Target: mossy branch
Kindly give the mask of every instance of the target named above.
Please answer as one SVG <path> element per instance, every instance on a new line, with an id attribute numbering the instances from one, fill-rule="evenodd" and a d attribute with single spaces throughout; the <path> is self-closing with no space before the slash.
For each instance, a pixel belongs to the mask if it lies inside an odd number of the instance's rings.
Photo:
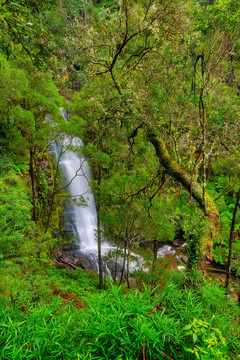
<path id="1" fill-rule="evenodd" d="M 206 215 L 209 220 L 209 227 L 206 234 L 204 234 L 204 238 L 202 240 L 203 245 L 211 248 L 213 238 L 216 230 L 219 224 L 219 214 L 214 202 L 208 194 L 206 194 L 204 203 L 203 198 L 203 190 L 199 184 L 194 181 L 192 185 L 191 177 L 184 169 L 173 160 L 169 153 L 163 140 L 159 138 L 151 128 L 148 132 L 148 136 L 149 140 L 155 148 L 156 154 L 160 162 L 165 168 L 167 173 L 174 178 L 185 187 L 188 191 L 192 193 L 192 197 L 196 200 Z"/>

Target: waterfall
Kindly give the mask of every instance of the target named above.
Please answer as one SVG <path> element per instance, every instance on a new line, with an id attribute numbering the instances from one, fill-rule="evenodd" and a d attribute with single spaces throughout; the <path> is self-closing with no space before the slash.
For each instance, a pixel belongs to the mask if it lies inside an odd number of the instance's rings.
<path id="1" fill-rule="evenodd" d="M 81 153 L 81 149 L 84 145 L 81 139 L 65 135 L 65 136 L 52 144 L 52 151 L 57 159 L 59 159 L 59 166 L 63 176 L 63 187 L 66 187 L 66 191 L 68 194 L 67 204 L 64 211 L 65 223 L 66 226 L 74 236 L 76 242 L 80 247 L 81 252 L 87 253 L 97 265 L 97 252 L 98 246 L 96 237 L 97 231 L 97 216 L 94 196 L 91 188 L 89 184 L 92 178 L 90 167 L 85 157 Z M 106 242 L 102 242 L 102 254 L 104 255 L 108 253 L 108 251 L 114 249 Z M 62 115 L 68 120 L 68 114 L 61 110 Z"/>
<path id="2" fill-rule="evenodd" d="M 82 250 L 97 250 L 97 243 L 95 238 L 95 234 L 97 227 L 97 217 L 94 197 L 89 184 L 91 180 L 91 171 L 85 158 L 70 150 L 66 150 L 62 155 L 59 164 L 65 177 L 66 184 L 70 184 L 67 188 L 69 195 L 69 199 L 67 209 L 68 213 L 68 217 L 70 217 L 73 225 L 74 234 L 77 241 L 80 245 Z M 70 145 L 79 148 L 83 146 L 82 140 L 74 138 L 75 139 L 66 138 L 63 145 L 66 149 Z M 86 206 L 76 204 L 79 202 L 79 198 L 85 201 Z"/>
<path id="3" fill-rule="evenodd" d="M 74 235 L 76 242 L 79 245 L 81 253 L 85 253 L 90 258 L 94 264 L 94 268 L 98 268 L 98 246 L 96 237 L 97 231 L 97 215 L 94 196 L 91 189 L 90 184 L 92 178 L 91 174 L 91 170 L 86 159 L 81 153 L 81 149 L 84 145 L 81 139 L 71 137 L 66 135 L 56 142 L 52 143 L 52 147 L 51 152 L 53 152 L 57 160 L 59 159 L 59 165 L 64 178 L 63 188 L 65 185 L 68 196 L 67 204 L 64 213 L 66 227 L 70 228 L 70 232 Z M 138 255 L 133 254 L 136 260 L 131 262 L 130 267 L 130 272 L 141 267 L 147 271 L 149 270 L 145 267 L 143 259 Z M 105 241 L 101 244 L 102 254 L 104 256 L 111 250 L 116 250 L 116 246 L 111 245 Z M 158 251 L 158 256 L 163 257 L 167 254 L 173 254 L 175 253 L 170 246 L 166 245 Z M 60 111 L 67 121 L 69 116 L 63 111 Z M 107 275 L 111 277 L 109 269 L 105 266 Z"/>

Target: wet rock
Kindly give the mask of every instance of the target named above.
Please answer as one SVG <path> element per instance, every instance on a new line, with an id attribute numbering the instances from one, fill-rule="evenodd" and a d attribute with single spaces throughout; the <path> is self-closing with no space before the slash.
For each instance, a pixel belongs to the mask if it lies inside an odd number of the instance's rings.
<path id="1" fill-rule="evenodd" d="M 176 252 L 176 250 L 172 249 L 170 245 L 165 245 L 161 247 L 160 247 L 158 251 L 158 257 L 163 257 L 163 258 L 167 255 L 174 255 Z"/>
<path id="2" fill-rule="evenodd" d="M 68 243 L 63 245 L 63 246 L 56 250 L 54 258 L 55 263 L 58 268 L 70 268 L 75 269 L 80 267 L 81 268 L 86 271 L 91 270 L 97 270 L 97 259 L 90 253 L 86 253 L 80 250 L 80 246 L 74 243 Z"/>
<path id="3" fill-rule="evenodd" d="M 82 256 L 78 258 L 78 266 L 80 266 L 85 270 L 93 270 L 95 269 L 96 271 L 96 266 L 94 266 L 94 263 L 89 259 L 85 256 Z"/>
<path id="4" fill-rule="evenodd" d="M 64 252 L 73 250 L 75 250 L 73 251 L 80 250 L 80 246 L 78 244 L 74 243 L 67 243 L 63 245 L 60 249 L 62 249 L 63 252 L 64 250 Z"/>

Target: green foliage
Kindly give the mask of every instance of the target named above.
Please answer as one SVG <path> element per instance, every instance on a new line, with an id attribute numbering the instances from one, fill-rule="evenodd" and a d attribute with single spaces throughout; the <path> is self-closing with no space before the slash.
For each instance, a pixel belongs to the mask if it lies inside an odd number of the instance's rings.
<path id="1" fill-rule="evenodd" d="M 32 0 L 27 2 L 23 1 L 4 1 L 2 0 L 0 6 L 0 17 L 1 15 L 0 30 L 1 44 L 0 48 L 2 53 L 6 53 L 8 60 L 12 54 L 14 57 L 19 56 L 19 52 L 23 51 L 36 66 L 41 67 L 45 67 L 51 53 L 51 48 L 49 35 L 45 30 L 39 20 L 39 13 L 45 9 L 53 7 L 55 0 L 37 2 L 39 1 Z"/>
<path id="2" fill-rule="evenodd" d="M 213 258 L 215 262 L 221 265 L 226 265 L 227 261 L 228 253 L 230 230 L 236 201 L 236 197 L 239 190 L 238 164 L 232 162 L 232 158 L 224 160 L 214 165 L 214 173 L 211 178 L 216 181 L 208 183 L 208 190 L 211 195 L 217 199 L 216 203 L 217 203 L 221 221 L 221 226 L 219 230 L 218 235 L 216 238 L 213 250 Z M 233 252 L 233 256 L 236 266 L 233 268 L 238 272 L 239 253 L 238 248 L 239 244 L 237 235 L 234 243 Z M 237 215 L 237 221 L 235 227 L 235 233 L 239 234 L 238 233 L 239 229 L 239 215 Z M 223 168 L 225 173 L 224 175 L 218 175 L 217 171 L 221 172 Z"/>
<path id="3" fill-rule="evenodd" d="M 197 265 L 202 256 L 203 251 L 201 241 L 202 237 L 206 230 L 208 223 L 204 218 L 200 210 L 193 205 L 195 204 L 188 202 L 188 195 L 185 191 L 177 201 L 178 205 L 176 209 L 178 218 L 178 223 L 183 232 L 183 236 L 186 241 L 187 245 L 187 249 L 189 258 L 188 263 L 188 271 L 187 282 L 193 286 L 197 286 L 197 282 L 201 280 L 200 274 L 197 269 Z"/>
<path id="4" fill-rule="evenodd" d="M 19 359 L 39 359 L 43 358 L 48 359 L 69 359 L 74 358 L 75 351 L 70 344 L 77 343 L 77 334 L 74 330 L 74 320 L 77 321 L 75 314 L 71 314 L 71 305 L 67 310 L 65 306 L 65 315 L 59 316 L 59 314 L 55 312 L 61 304 L 61 301 L 57 300 L 50 305 L 40 308 L 34 311 L 31 309 L 22 310 L 14 309 L 11 315 L 6 314 L 2 308 L 0 318 L 1 316 L 1 335 L 8 334 L 8 338 L 1 337 L 1 344 L 0 357 L 4 358 Z"/>
<path id="5" fill-rule="evenodd" d="M 33 237 L 35 230 L 35 226 L 31 221 L 31 217 L 30 213 L 31 207 L 27 190 L 22 178 L 18 176 L 13 172 L 10 172 L 0 179 L 0 252 L 3 257 L 13 256 L 20 251 L 22 245 L 27 237 Z"/>
<path id="6" fill-rule="evenodd" d="M 217 243 L 215 245 L 213 251 L 213 258 L 215 262 L 221 264 L 221 265 L 225 265 L 227 263 L 228 251 L 228 243 L 226 238 L 221 244 Z"/>
<path id="7" fill-rule="evenodd" d="M 1 56 L 0 59 L 1 66 L 0 70 L 1 78 L 0 82 L 1 86 L 0 94 L 1 98 L 0 102 L 1 126 L 1 130 L 4 135 L 1 140 L 8 154 L 23 154 L 31 147 L 33 148 L 37 144 L 46 147 L 46 142 L 49 138 L 50 134 L 54 131 L 54 123 L 61 122 L 61 118 L 58 107 L 63 103 L 52 80 L 49 72 L 42 74 L 37 71 L 28 60 L 24 59 L 20 61 L 11 62 L 7 62 L 5 57 Z M 51 124 L 47 116 L 51 116 L 53 123 Z"/>
<path id="8" fill-rule="evenodd" d="M 149 141 L 149 129 L 163 137 L 170 155 L 193 178 L 193 184 L 203 178 L 202 160 L 204 151 L 209 159 L 207 192 L 218 201 L 221 225 L 217 241 L 225 240 L 231 223 L 235 195 L 239 190 L 238 172 L 239 149 L 239 98 L 238 94 L 239 72 L 239 0 L 220 0 L 209 6 L 206 1 L 194 1 L 204 6 L 193 5 L 192 1 L 156 1 L 142 2 L 102 1 L 96 9 L 82 1 L 66 0 L 62 9 L 52 11 L 53 1 L 2 1 L 0 11 L 1 56 L 0 61 L 0 143 L 1 147 L 0 174 L 0 221 L 1 297 L 8 304 L 1 309 L 0 357 L 8 359 L 142 359 L 144 345 L 147 359 L 163 359 L 166 355 L 178 359 L 222 359 L 235 358 L 240 354 L 239 333 L 239 310 L 236 305 L 227 301 L 223 292 L 215 286 L 208 285 L 199 280 L 196 264 L 200 256 L 200 240 L 208 225 L 201 220 L 203 215 L 176 180 L 170 181 Z M 97 273 L 56 269 L 51 262 L 55 249 L 63 240 L 53 238 L 50 233 L 40 235 L 51 214 L 50 229 L 57 222 L 61 204 L 55 197 L 59 187 L 57 172 L 41 169 L 40 162 L 46 158 L 47 141 L 62 131 L 84 138 L 87 147 L 74 150 L 85 154 L 95 170 L 101 167 L 101 219 L 105 235 L 120 245 L 128 243 L 128 250 L 139 249 L 139 243 L 155 240 L 173 240 L 178 225 L 184 232 L 189 250 L 191 269 L 188 279 L 195 289 L 183 289 L 184 276 L 180 281 L 181 287 L 172 282 L 163 289 L 163 267 L 156 267 L 150 272 L 137 275 L 152 285 L 161 278 L 162 287 L 153 291 L 124 293 L 125 289 L 112 287 L 109 291 L 97 293 Z M 60 86 L 71 86 L 82 91 L 74 96 L 70 108 L 73 116 L 68 124 L 64 124 L 58 108 L 62 101 L 48 71 L 43 74 L 33 64 L 40 68 L 50 61 L 54 47 L 55 78 Z M 29 151 L 32 156 L 32 178 L 35 182 L 32 191 L 39 222 L 38 232 L 31 219 L 31 208 L 27 186 L 17 174 L 26 173 Z M 63 299 L 53 300 L 53 287 L 62 292 L 88 300 L 89 305 L 84 312 L 75 309 L 74 302 L 65 304 Z M 206 113 L 206 143 L 203 148 L 202 132 L 204 127 L 199 118 L 199 92 L 202 88 Z M 223 249 L 219 246 L 213 249 L 214 259 L 224 265 L 227 243 L 223 241 Z M 234 269 L 239 274 L 239 242 L 235 241 Z M 204 54 L 202 70 L 197 60 L 198 54 Z M 99 190 L 94 176 L 91 187 Z M 150 314 L 151 310 L 158 304 L 162 307 Z M 81 16 L 87 8 L 87 21 Z M 46 179 L 46 174 L 53 182 L 52 186 Z"/>
<path id="9" fill-rule="evenodd" d="M 216 2 L 212 6 L 204 7 L 202 8 L 199 14 L 199 19 L 201 24 L 201 30 L 207 33 L 211 32 L 214 28 L 216 26 L 226 31 L 236 34 L 239 29 L 240 15 L 240 11 L 239 2 L 236 0 L 221 0 Z"/>
<path id="10" fill-rule="evenodd" d="M 28 159 L 21 156 L 19 156 L 16 154 L 12 154 L 12 156 L 8 156 L 8 155 L 3 153 L 0 158 L 0 173 L 1 175 L 5 174 L 12 169 L 18 174 L 23 174 L 27 172 L 28 166 L 26 163 Z"/>
<path id="11" fill-rule="evenodd" d="M 141 252 L 141 254 L 144 258 L 145 263 L 143 267 L 139 269 L 133 271 L 132 275 L 136 280 L 138 287 L 138 288 L 142 288 L 142 284 L 147 284 L 152 288 L 159 286 L 160 288 L 164 286 L 163 283 L 164 285 L 165 280 L 162 280 L 167 276 L 167 272 L 166 268 L 169 264 L 169 259 L 160 258 L 156 260 L 154 257 L 153 253 L 149 248 L 148 251 Z M 142 255 L 143 252 L 144 255 Z"/>
<path id="12" fill-rule="evenodd" d="M 81 10 L 83 10 L 87 9 L 87 3 L 82 0 L 81 1 L 75 0 L 67 0 L 65 1 L 64 2 L 64 8 L 67 12 L 69 14 L 73 13 L 75 16 L 79 16 Z"/>
<path id="13" fill-rule="evenodd" d="M 224 293 L 215 287 L 206 284 L 195 293 L 181 289 L 175 283 L 168 283 L 164 291 L 159 294 L 156 288 L 151 292 L 146 288 L 143 293 L 137 291 L 124 294 L 123 288 L 112 287 L 108 290 L 88 298 L 89 305 L 82 310 L 78 311 L 76 301 L 67 302 L 59 298 L 40 308 L 28 306 L 23 307 L 22 303 L 16 303 L 7 310 L 5 306 L 1 306 L 1 323 L 0 327 L 1 335 L 0 353 L 2 357 L 16 359 L 52 358 L 73 359 L 140 359 L 143 353 L 143 346 L 148 359 L 162 359 L 165 353 L 171 357 L 181 359 L 223 359 L 234 358 L 239 351 L 238 328 L 237 321 L 232 320 L 233 316 L 239 316 L 239 310 L 237 306 L 231 303 L 224 302 Z M 150 313 L 158 304 L 160 308 Z"/>
<path id="14" fill-rule="evenodd" d="M 0 122 L 1 136 L 0 142 L 2 143 L 1 153 L 7 161 L 1 166 L 0 163 L 0 171 L 4 172 L 11 167 L 18 173 L 25 172 L 29 169 L 32 185 L 32 201 L 34 205 L 34 218 L 46 223 L 46 219 L 48 212 L 47 206 L 51 208 L 51 202 L 55 202 L 52 186 L 48 186 L 48 183 L 45 177 L 46 172 L 41 171 L 41 163 L 45 159 L 45 165 L 47 160 L 47 156 L 48 142 L 62 131 L 64 120 L 60 113 L 59 107 L 63 102 L 52 80 L 50 72 L 40 73 L 27 58 L 23 56 L 19 59 L 12 61 L 7 61 L 4 56 L 0 56 L 1 67 L 0 68 L 0 114 L 1 118 Z M 54 222 L 58 223 L 57 219 L 61 205 L 59 201 L 59 207 L 55 206 L 55 217 Z M 54 209 L 50 209 L 50 214 Z"/>
<path id="15" fill-rule="evenodd" d="M 223 360 L 230 359 L 226 354 L 227 351 L 226 346 L 226 339 L 222 335 L 218 328 L 212 328 L 211 323 L 194 318 L 191 324 L 187 325 L 183 330 L 187 331 L 186 332 L 186 336 L 190 337 L 191 344 L 186 349 L 186 351 L 191 353 L 195 355 L 196 359 L 206 360 L 211 358 L 216 359 L 221 359 Z"/>

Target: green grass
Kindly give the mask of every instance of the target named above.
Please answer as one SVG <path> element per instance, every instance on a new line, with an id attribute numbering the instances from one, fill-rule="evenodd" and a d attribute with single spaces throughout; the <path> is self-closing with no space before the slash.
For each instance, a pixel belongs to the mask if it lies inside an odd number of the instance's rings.
<path id="1" fill-rule="evenodd" d="M 89 297 L 89 304 L 79 310 L 75 301 L 67 301 L 55 296 L 48 305 L 34 305 L 25 309 L 18 304 L 2 306 L 0 316 L 0 359 L 115 359 L 130 360 L 142 359 L 144 342 L 146 360 L 168 359 L 164 354 L 176 359 L 197 359 L 200 353 L 199 359 L 236 359 L 240 352 L 239 331 L 239 309 L 234 302 L 227 302 L 224 293 L 214 285 L 205 284 L 197 291 L 183 289 L 176 283 L 170 282 L 162 293 L 146 291 L 142 292 L 137 291 L 125 293 L 122 288 L 112 286 L 109 290 L 98 293 Z M 162 302 L 161 309 L 150 312 L 157 305 Z"/>

